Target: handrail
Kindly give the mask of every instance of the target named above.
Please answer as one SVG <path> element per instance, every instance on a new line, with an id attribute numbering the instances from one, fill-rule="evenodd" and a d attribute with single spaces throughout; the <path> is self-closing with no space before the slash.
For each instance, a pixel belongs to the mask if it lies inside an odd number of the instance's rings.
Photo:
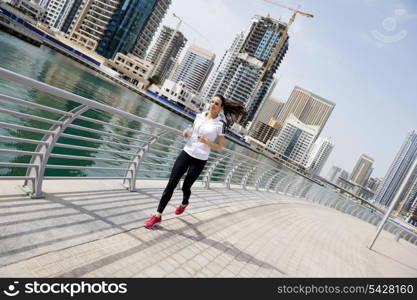
<path id="1" fill-rule="evenodd" d="M 8 104 L 13 103 L 12 108 L 2 105 L 0 111 L 0 180 L 20 179 L 33 199 L 43 197 L 42 188 L 44 179 L 119 179 L 126 183 L 126 187 L 132 192 L 136 190 L 136 182 L 142 178 L 151 179 L 167 178 L 177 155 L 182 148 L 183 140 L 169 135 L 178 136 L 182 131 L 153 121 L 23 76 L 0 67 L 0 78 L 24 85 L 57 97 L 66 101 L 71 101 L 79 105 L 71 105 L 68 111 L 6 95 L 0 95 L 0 102 Z M 302 198 L 351 214 L 368 222 L 373 222 L 380 217 L 374 217 L 367 208 L 322 187 L 271 159 L 254 152 L 254 157 L 226 148 L 219 152 L 213 152 L 199 180 L 209 188 L 211 182 L 220 183 L 230 188 L 233 183 L 239 185 L 244 189 L 265 190 Z M 153 128 L 149 132 L 123 124 L 124 119 Z M 114 122 L 93 118 L 88 114 L 92 112 L 99 115 L 117 117 Z M 59 170 L 65 173 L 68 170 L 76 173 L 66 173 L 72 176 L 56 176 L 57 172 L 48 174 L 47 170 Z M 416 239 L 401 231 L 403 237 L 416 244 Z M 387 228 L 398 235 L 399 229 L 394 225 Z M 99 176 L 102 171 L 111 176 Z M 6 159 L 14 155 L 15 159 Z"/>
<path id="2" fill-rule="evenodd" d="M 0 77 L 35 89 L 78 104 L 71 112 L 7 95 L 0 95 L 0 101 L 33 107 L 43 112 L 55 113 L 62 116 L 58 120 L 20 110 L 4 108 L 0 109 L 0 114 L 5 113 L 24 120 L 33 120 L 45 123 L 51 124 L 49 129 L 41 128 L 26 124 L 16 124 L 0 121 L 0 128 L 16 129 L 23 132 L 32 132 L 44 136 L 40 139 L 29 138 L 12 135 L 8 136 L 0 135 L 4 141 L 10 141 L 16 143 L 28 143 L 38 145 L 34 151 L 29 151 L 9 149 L 0 149 L 0 153 L 31 156 L 30 164 L 8 164 L 3 166 L 12 167 L 27 168 L 25 186 L 32 198 L 42 197 L 42 179 L 57 178 L 57 176 L 45 176 L 45 169 L 101 170 L 125 170 L 124 182 L 128 181 L 128 189 L 134 192 L 136 180 L 139 176 L 139 166 L 160 168 L 167 167 L 175 161 L 174 157 L 182 148 L 183 141 L 163 136 L 168 133 L 178 135 L 181 131 L 101 103 L 43 83 L 2 68 L 0 68 Z M 210 161 L 215 162 L 214 169 L 205 168 L 207 176 L 202 178 L 208 188 L 211 179 L 224 178 L 224 183 L 230 187 L 234 173 L 237 181 L 241 181 L 256 165 L 258 170 L 274 170 L 271 164 L 229 149 L 225 149 L 220 152 L 213 152 Z M 162 132 L 147 132 L 92 118 L 85 114 L 92 109 L 149 126 Z M 159 164 L 146 162 L 149 152 L 154 154 L 149 158 L 154 160 L 161 154 L 164 158 L 164 164 Z M 56 160 L 68 160 L 72 161 L 71 165 L 58 163 L 48 164 L 49 157 Z M 90 122 L 100 127 L 99 129 L 77 124 L 77 120 Z M 141 168 L 148 173 L 170 173 L 165 170 L 150 170 L 146 168 Z M 66 130 L 68 128 L 85 134 L 75 134 Z M 63 149 L 67 152 L 54 153 L 55 149 Z M 287 173 L 292 171 L 275 169 L 280 173 Z M 75 152 L 88 152 L 95 155 L 87 155 Z M 70 139 L 71 142 L 61 140 L 61 138 Z M 214 174 L 218 170 L 222 175 Z M 116 164 L 127 164 L 120 167 Z M 249 182 L 247 177 L 244 186 Z"/>

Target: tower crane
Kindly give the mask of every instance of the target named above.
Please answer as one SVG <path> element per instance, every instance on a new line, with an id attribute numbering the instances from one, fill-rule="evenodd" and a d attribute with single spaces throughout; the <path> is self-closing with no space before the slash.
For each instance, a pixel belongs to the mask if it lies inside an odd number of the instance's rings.
<path id="1" fill-rule="evenodd" d="M 271 67 L 283 46 L 288 36 L 288 31 L 290 27 L 294 21 L 297 14 L 311 18 L 315 15 L 300 10 L 300 4 L 295 9 L 282 4 L 274 0 L 262 0 L 264 1 L 281 7 L 292 11 L 291 17 L 278 42 L 273 49 L 272 53 L 267 61 L 263 65 L 261 74 L 256 82 L 255 86 L 248 98 L 248 101 L 246 105 L 247 109 L 251 105 L 253 101 L 257 91 L 260 87 L 261 83 L 265 81 L 267 72 L 269 71 Z"/>

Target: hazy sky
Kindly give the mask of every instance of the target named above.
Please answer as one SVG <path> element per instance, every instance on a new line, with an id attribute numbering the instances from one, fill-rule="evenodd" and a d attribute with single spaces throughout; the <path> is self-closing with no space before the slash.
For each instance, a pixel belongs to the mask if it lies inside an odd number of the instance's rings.
<path id="1" fill-rule="evenodd" d="M 417 126 L 417 1 L 411 0 L 398 1 L 393 0 L 286 0 L 279 3 L 294 7 L 300 3 L 301 9 L 313 14 L 315 18 L 308 18 L 298 15 L 290 31 L 289 49 L 277 72 L 280 78 L 272 95 L 285 102 L 296 84 L 335 103 L 336 106 L 321 135 L 332 137 L 335 147 L 321 175 L 326 175 L 329 168 L 333 165 L 337 165 L 351 172 L 357 160 L 362 153 L 375 159 L 373 176 L 383 177 L 398 151 L 407 133 Z M 173 0 L 170 8 L 162 24 L 174 27 L 178 20 L 172 16 L 173 12 L 185 20 L 180 29 L 188 39 L 187 47 L 192 43 L 211 50 L 216 53 L 216 65 L 239 31 L 244 31 L 248 28 L 251 18 L 256 14 L 265 15 L 269 13 L 271 17 L 288 21 L 291 14 L 290 11 L 263 0 Z"/>

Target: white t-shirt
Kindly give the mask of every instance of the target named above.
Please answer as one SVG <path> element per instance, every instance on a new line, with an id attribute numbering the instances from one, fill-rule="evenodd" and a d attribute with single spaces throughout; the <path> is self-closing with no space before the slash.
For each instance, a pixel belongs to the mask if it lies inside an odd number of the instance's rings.
<path id="1" fill-rule="evenodd" d="M 207 145 L 203 143 L 199 142 L 197 137 L 200 135 L 205 136 L 210 142 L 214 142 L 218 136 L 225 136 L 225 123 L 220 116 L 214 119 L 207 119 L 206 116 L 207 112 L 202 112 L 204 113 L 197 114 L 193 126 L 193 131 L 191 136 L 185 146 L 184 151 L 191 156 L 198 159 L 203 160 L 207 160 L 209 156 L 211 148 Z"/>

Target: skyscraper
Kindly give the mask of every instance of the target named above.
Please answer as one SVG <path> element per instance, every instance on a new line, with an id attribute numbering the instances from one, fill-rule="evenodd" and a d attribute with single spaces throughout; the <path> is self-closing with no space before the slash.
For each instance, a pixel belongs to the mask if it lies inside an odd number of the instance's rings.
<path id="1" fill-rule="evenodd" d="M 249 130 L 249 135 L 254 138 L 264 143 L 265 143 L 274 136 L 278 132 L 273 127 L 269 126 L 269 123 L 274 116 L 283 108 L 284 104 L 283 102 L 271 97 L 264 102 L 262 106 L 259 110 L 257 115 L 255 119 L 253 119 L 252 123 Z"/>
<path id="2" fill-rule="evenodd" d="M 238 53 L 233 55 L 233 59 L 227 65 L 227 70 L 223 73 L 225 74 L 218 85 L 217 92 L 223 95 L 230 100 L 238 101 L 246 106 L 247 114 L 242 121 L 243 126 L 253 119 L 257 110 L 265 99 L 270 87 L 273 82 L 275 74 L 288 48 L 288 36 L 286 39 L 270 69 L 265 75 L 261 84 L 257 92 L 252 99 L 249 99 L 263 70 L 263 67 L 270 57 L 274 48 L 287 28 L 287 24 L 269 17 L 265 17 L 257 15 L 252 19 L 249 29 L 245 34 L 242 46 L 240 46 L 241 40 L 233 42 L 236 47 L 232 46 L 235 50 L 239 49 Z"/>
<path id="3" fill-rule="evenodd" d="M 199 94 L 214 64 L 215 54 L 208 50 L 202 48 L 195 45 L 191 45 L 188 49 L 186 53 L 174 75 L 172 79 L 175 82 L 184 81 L 186 88 L 195 93 Z"/>
<path id="4" fill-rule="evenodd" d="M 145 24 L 138 37 L 133 48 L 132 53 L 140 58 L 144 59 L 147 52 L 150 44 L 154 36 L 166 13 L 172 1 L 173 0 L 157 0 L 149 17 L 146 19 Z"/>
<path id="5" fill-rule="evenodd" d="M 372 166 L 374 162 L 374 160 L 370 157 L 366 155 L 362 154 L 358 160 L 353 170 L 350 175 L 350 181 L 358 185 L 365 187 L 368 181 L 373 170 Z"/>
<path id="6" fill-rule="evenodd" d="M 71 23 L 67 32 L 70 39 L 85 47 L 90 50 L 95 50 L 107 29 L 115 13 L 123 0 L 108 1 L 108 3 L 104 0 L 86 0 L 85 2 L 81 3 L 77 12 Z"/>
<path id="7" fill-rule="evenodd" d="M 244 40 L 244 32 L 239 32 L 241 33 L 237 34 L 230 48 L 226 50 L 219 64 L 210 75 L 207 81 L 202 90 L 201 96 L 204 101 L 208 101 L 217 94 L 219 89 L 220 85 L 224 79 L 227 72 L 231 66 L 234 60 L 237 56 L 243 44 Z"/>
<path id="8" fill-rule="evenodd" d="M 177 31 L 173 39 L 174 30 L 164 25 L 154 45 L 149 52 L 145 60 L 152 62 L 151 63 L 155 64 L 155 68 L 153 72 L 155 75 L 159 75 L 161 84 L 166 79 L 175 65 L 175 61 L 177 60 L 179 55 L 187 40 L 181 32 Z"/>
<path id="9" fill-rule="evenodd" d="M 116 53 L 119 52 L 126 54 L 134 51 L 135 47 L 137 53 L 144 57 L 146 51 L 151 41 L 153 34 L 151 36 L 147 31 L 153 31 L 147 26 L 149 22 L 154 33 L 156 30 L 159 23 L 153 24 L 152 15 L 158 5 L 159 1 L 171 3 L 171 0 L 121 0 L 118 7 L 112 16 L 108 26 L 105 31 L 97 46 L 96 52 L 101 55 L 107 58 L 113 58 Z M 146 39 L 142 41 L 141 35 L 145 35 Z M 165 13 L 169 5 L 165 5 L 165 9 L 164 13 Z M 141 45 L 136 44 L 141 43 Z"/>
<path id="10" fill-rule="evenodd" d="M 324 138 L 318 137 L 311 147 L 308 156 L 308 161 L 307 166 L 311 174 L 316 175 L 320 175 L 320 173 L 332 151 L 334 147 L 334 144 L 329 137 Z"/>
<path id="11" fill-rule="evenodd" d="M 417 178 L 415 178 L 415 179 L 405 196 L 403 204 L 401 208 L 403 211 L 404 212 L 409 212 L 411 209 L 414 204 L 415 206 L 415 204 L 417 200 Z"/>
<path id="12" fill-rule="evenodd" d="M 78 15 L 80 8 L 83 4 L 83 0 L 74 0 L 74 2 L 65 19 L 62 25 L 61 30 L 62 32 L 66 33 L 68 32 L 73 21 Z"/>
<path id="13" fill-rule="evenodd" d="M 306 124 L 319 126 L 319 131 L 317 136 L 319 136 L 335 106 L 335 104 L 300 87 L 296 86 L 293 90 L 281 113 L 279 115 L 274 126 L 279 133 L 289 115 L 292 114 L 302 122 Z"/>
<path id="14" fill-rule="evenodd" d="M 319 126 L 306 125 L 299 120 L 293 115 L 291 114 L 287 119 L 282 130 L 279 135 L 273 138 L 267 142 L 267 148 L 294 163 L 305 168 L 307 166 L 308 156 L 308 151 L 315 139 L 319 129 Z"/>
<path id="15" fill-rule="evenodd" d="M 402 183 L 407 173 L 411 168 L 413 163 L 417 158 L 417 131 L 413 129 L 407 136 L 383 180 L 379 187 L 374 200 L 388 207 L 398 191 L 400 194 L 400 199 L 405 199 L 405 197 L 409 192 L 412 187 L 414 181 L 416 180 L 417 170 L 413 170 L 412 174 L 402 190 L 398 190 Z"/>
<path id="16" fill-rule="evenodd" d="M 71 29 L 70 38 L 75 41 L 91 50 L 95 50 L 99 54 L 107 58 L 113 58 L 116 53 L 120 52 L 125 54 L 134 52 L 138 56 L 143 58 L 154 34 L 171 2 L 171 0 L 87 0 L 85 5 L 81 5 L 78 14 L 78 18 L 74 20 Z"/>

